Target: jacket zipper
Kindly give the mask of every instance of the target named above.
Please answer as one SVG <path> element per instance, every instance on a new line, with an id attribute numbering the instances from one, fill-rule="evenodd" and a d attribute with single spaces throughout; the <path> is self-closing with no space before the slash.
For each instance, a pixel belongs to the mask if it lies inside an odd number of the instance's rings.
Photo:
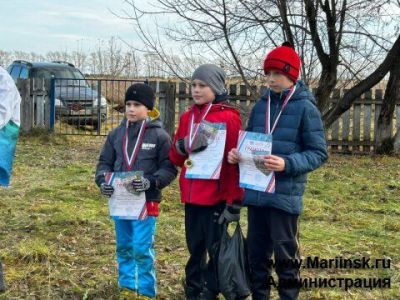
<path id="1" fill-rule="evenodd" d="M 282 93 L 279 99 L 276 104 L 274 113 L 273 117 L 270 121 L 270 127 L 273 123 L 274 124 L 278 109 L 279 108 L 282 97 Z"/>

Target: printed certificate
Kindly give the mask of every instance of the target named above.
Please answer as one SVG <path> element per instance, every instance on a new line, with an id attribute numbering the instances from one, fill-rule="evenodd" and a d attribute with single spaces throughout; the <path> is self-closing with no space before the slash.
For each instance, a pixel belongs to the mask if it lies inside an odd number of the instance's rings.
<path id="1" fill-rule="evenodd" d="M 214 180 L 219 179 L 224 154 L 226 137 L 226 123 L 214 123 L 203 121 L 200 125 L 200 131 L 208 137 L 208 145 L 206 149 L 200 152 L 190 154 L 189 158 L 192 162 L 191 168 L 187 168 L 185 176 L 186 178 L 195 179 L 210 179 Z"/>
<path id="2" fill-rule="evenodd" d="M 240 131 L 238 145 L 238 150 L 241 156 L 241 159 L 239 163 L 240 175 L 240 186 L 249 189 L 260 191 L 273 193 L 275 189 L 275 177 L 274 172 L 269 171 L 264 167 L 263 156 L 271 154 L 272 148 L 272 135 L 254 132 Z"/>
<path id="3" fill-rule="evenodd" d="M 146 199 L 145 192 L 137 192 L 133 189 L 131 184 L 132 180 L 142 176 L 142 172 L 131 171 L 127 172 L 121 172 L 105 173 L 106 183 L 114 187 L 114 192 L 109 200 L 109 206 L 110 216 L 116 219 L 133 219 L 131 220 L 145 219 L 147 215 L 146 204 Z"/>

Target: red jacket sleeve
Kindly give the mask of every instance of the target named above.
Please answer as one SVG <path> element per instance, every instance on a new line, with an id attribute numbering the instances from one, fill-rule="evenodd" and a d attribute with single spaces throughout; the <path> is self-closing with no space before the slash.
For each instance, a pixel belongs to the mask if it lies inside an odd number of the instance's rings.
<path id="1" fill-rule="evenodd" d="M 233 113 L 228 117 L 226 122 L 227 130 L 226 142 L 223 165 L 221 172 L 221 185 L 227 201 L 230 205 L 233 201 L 242 201 L 243 197 L 244 191 L 243 189 L 239 187 L 239 169 L 238 164 L 232 164 L 228 163 L 227 158 L 229 152 L 232 148 L 236 148 L 237 146 L 239 131 L 242 129 L 241 122 L 239 115 Z"/>
<path id="2" fill-rule="evenodd" d="M 185 137 L 188 133 L 186 132 L 188 127 L 188 113 L 184 113 L 181 117 L 178 128 L 174 136 L 172 145 L 169 152 L 169 158 L 171 162 L 175 165 L 179 167 L 182 167 L 184 162 L 187 158 L 189 156 L 179 154 L 175 147 L 176 143 L 177 140 Z"/>

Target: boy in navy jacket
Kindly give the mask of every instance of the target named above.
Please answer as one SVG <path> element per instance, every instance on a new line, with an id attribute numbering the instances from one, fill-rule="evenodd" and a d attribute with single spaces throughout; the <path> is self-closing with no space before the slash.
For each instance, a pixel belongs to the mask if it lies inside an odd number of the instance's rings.
<path id="1" fill-rule="evenodd" d="M 139 299 L 155 299 L 156 291 L 154 238 L 158 213 L 158 207 L 161 197 L 161 189 L 170 184 L 177 174 L 177 170 L 169 160 L 168 155 L 171 144 L 171 139 L 162 127 L 158 112 L 154 107 L 154 94 L 150 86 L 138 83 L 128 88 L 125 98 L 126 117 L 117 128 L 110 132 L 101 152 L 96 172 L 96 182 L 103 195 L 111 196 L 114 188 L 106 183 L 104 174 L 108 172 L 143 171 L 143 177 L 132 182 L 132 188 L 138 192 L 145 192 L 146 197 L 147 217 L 143 220 L 133 220 L 115 219 L 116 247 L 119 277 L 118 282 L 121 289 L 120 300 Z"/>
<path id="2" fill-rule="evenodd" d="M 321 115 L 316 106 L 315 99 L 303 82 L 297 81 L 300 67 L 300 59 L 298 55 L 290 44 L 286 43 L 271 51 L 267 56 L 264 62 L 264 69 L 269 88 L 252 109 L 246 131 L 269 133 L 273 135 L 272 154 L 263 157 L 261 164 L 269 171 L 274 171 L 276 180 L 275 193 L 269 193 L 246 189 L 244 203 L 248 208 L 248 249 L 252 294 L 254 300 L 269 299 L 270 290 L 271 258 L 274 253 L 276 272 L 281 282 L 296 282 L 299 278 L 299 269 L 295 261 L 299 259 L 298 228 L 298 221 L 302 208 L 303 203 L 302 199 L 307 179 L 307 174 L 321 166 L 328 158 L 326 143 Z M 286 300 L 298 298 L 299 285 L 278 287 L 280 298 Z M 237 149 L 231 149 L 227 159 L 231 163 L 237 163 L 241 160 Z"/>

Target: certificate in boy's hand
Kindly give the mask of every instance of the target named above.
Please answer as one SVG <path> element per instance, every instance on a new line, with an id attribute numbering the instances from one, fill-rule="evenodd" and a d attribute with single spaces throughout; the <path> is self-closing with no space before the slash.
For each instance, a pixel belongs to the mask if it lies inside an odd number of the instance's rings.
<path id="1" fill-rule="evenodd" d="M 133 189 L 132 184 L 133 179 L 142 178 L 143 172 L 133 171 L 127 172 L 110 172 L 105 174 L 106 179 L 106 183 L 114 187 L 114 192 L 109 200 L 109 204 L 110 216 L 116 219 L 130 219 L 134 220 L 143 219 L 147 216 L 145 192 L 137 192 Z"/>
<path id="2" fill-rule="evenodd" d="M 206 149 L 200 152 L 190 154 L 190 159 L 192 162 L 192 167 L 187 169 L 185 175 L 186 178 L 197 179 L 212 179 L 214 180 L 219 179 L 220 175 L 225 147 L 226 135 L 226 123 L 214 123 L 203 121 L 200 125 L 200 131 L 207 137 L 208 145 Z"/>
<path id="3" fill-rule="evenodd" d="M 264 165 L 264 156 L 271 154 L 272 146 L 272 135 L 254 132 L 240 131 L 238 145 L 238 150 L 241 156 L 241 159 L 239 163 L 240 175 L 240 186 L 249 189 L 266 192 L 274 192 L 275 184 L 274 173 L 266 169 Z"/>

